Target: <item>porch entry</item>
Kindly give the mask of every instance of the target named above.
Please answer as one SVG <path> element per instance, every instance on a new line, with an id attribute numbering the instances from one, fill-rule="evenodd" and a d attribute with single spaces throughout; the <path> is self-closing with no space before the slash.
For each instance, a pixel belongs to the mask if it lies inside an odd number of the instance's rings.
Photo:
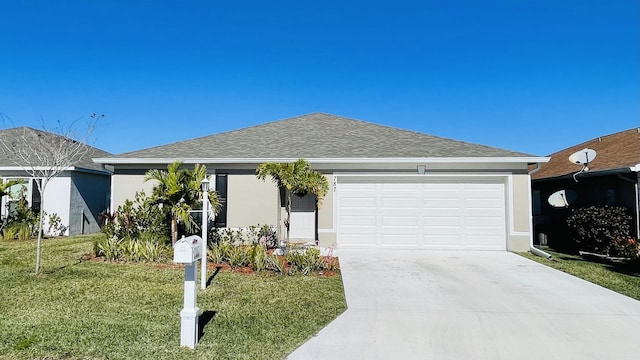
<path id="1" fill-rule="evenodd" d="M 291 196 L 291 202 L 290 237 L 292 241 L 302 240 L 307 241 L 314 241 L 316 238 L 316 221 L 317 223 L 316 199 L 313 194 L 308 194 L 302 197 L 294 195 Z"/>

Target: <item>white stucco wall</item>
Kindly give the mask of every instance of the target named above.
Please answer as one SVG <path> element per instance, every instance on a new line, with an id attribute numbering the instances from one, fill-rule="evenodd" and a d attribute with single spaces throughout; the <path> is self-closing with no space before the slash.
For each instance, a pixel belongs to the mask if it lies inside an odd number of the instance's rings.
<path id="1" fill-rule="evenodd" d="M 68 176 L 59 176 L 49 181 L 46 188 L 43 201 L 44 201 L 44 211 L 49 215 L 56 214 L 60 217 L 62 224 L 68 227 L 70 222 L 70 207 L 69 203 L 71 187 L 71 178 Z M 48 227 L 47 220 L 48 220 L 48 216 L 45 219 L 45 226 L 44 224 L 45 231 Z M 65 236 L 69 234 L 68 229 L 65 234 Z"/>

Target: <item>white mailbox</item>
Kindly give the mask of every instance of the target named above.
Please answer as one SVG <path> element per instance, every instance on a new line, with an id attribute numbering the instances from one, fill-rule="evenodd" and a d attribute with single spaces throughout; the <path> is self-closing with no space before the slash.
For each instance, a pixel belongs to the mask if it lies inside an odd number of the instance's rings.
<path id="1" fill-rule="evenodd" d="M 202 258 L 201 257 L 202 240 L 199 236 L 193 235 L 188 237 L 180 239 L 175 243 L 174 248 L 174 254 L 173 261 L 176 263 L 191 264 Z"/>

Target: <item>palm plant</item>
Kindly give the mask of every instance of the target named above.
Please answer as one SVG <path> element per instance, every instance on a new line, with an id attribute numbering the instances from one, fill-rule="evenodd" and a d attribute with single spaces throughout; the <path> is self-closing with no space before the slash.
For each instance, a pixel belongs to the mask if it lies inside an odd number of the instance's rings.
<path id="1" fill-rule="evenodd" d="M 145 175 L 145 182 L 151 180 L 157 181 L 157 185 L 153 188 L 152 195 L 154 202 L 160 205 L 168 207 L 171 220 L 171 235 L 172 245 L 178 240 L 178 223 L 181 222 L 186 226 L 187 231 L 191 231 L 198 227 L 190 213 L 193 207 L 201 201 L 202 197 L 201 181 L 207 176 L 206 166 L 200 164 L 196 164 L 194 170 L 181 169 L 182 162 L 178 161 L 168 165 L 167 171 L 155 169 L 149 170 Z M 209 190 L 208 195 L 211 211 L 214 215 L 219 211 L 220 205 L 219 197 L 214 190 Z"/>
<path id="2" fill-rule="evenodd" d="M 285 190 L 286 206 L 286 218 L 284 221 L 286 232 L 286 246 L 290 240 L 291 195 L 304 196 L 309 193 L 313 194 L 316 198 L 318 207 L 320 207 L 323 199 L 329 190 L 329 185 L 325 176 L 321 173 L 311 169 L 310 165 L 305 159 L 299 159 L 292 163 L 278 163 L 268 162 L 260 164 L 256 171 L 256 177 L 264 181 L 269 176 L 279 188 Z"/>
<path id="3" fill-rule="evenodd" d="M 1 177 L 0 180 L 0 199 L 7 195 L 10 195 L 11 191 L 11 187 L 15 185 L 21 184 L 21 181 L 11 180 L 5 182 Z M 5 221 L 7 218 L 9 217 L 5 217 Z M 2 213 L 0 210 L 0 214 Z"/>
<path id="4" fill-rule="evenodd" d="M 20 181 L 12 180 L 7 181 L 5 182 L 1 177 L 0 180 L 0 198 L 10 194 L 10 188 L 15 185 L 20 184 Z"/>

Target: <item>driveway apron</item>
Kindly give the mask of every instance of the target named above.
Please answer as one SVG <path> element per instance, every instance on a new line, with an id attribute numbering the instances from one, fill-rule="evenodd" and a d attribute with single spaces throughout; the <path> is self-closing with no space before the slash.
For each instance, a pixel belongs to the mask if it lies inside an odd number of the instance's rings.
<path id="1" fill-rule="evenodd" d="M 640 359 L 640 302 L 514 254 L 502 251 L 341 250 L 339 255 L 348 309 L 311 339 L 291 354 L 288 359 L 519 359 Z"/>

